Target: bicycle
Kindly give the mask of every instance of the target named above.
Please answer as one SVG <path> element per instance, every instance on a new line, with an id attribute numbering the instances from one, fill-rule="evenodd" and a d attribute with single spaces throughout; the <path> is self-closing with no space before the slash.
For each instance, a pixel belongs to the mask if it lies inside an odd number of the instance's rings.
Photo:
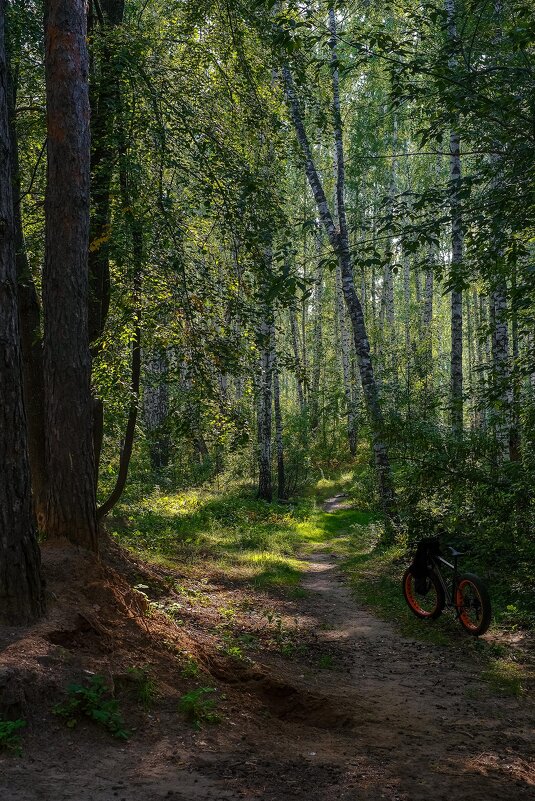
<path id="1" fill-rule="evenodd" d="M 419 542 L 413 561 L 404 573 L 402 586 L 405 599 L 412 612 L 418 617 L 424 619 L 435 619 L 439 617 L 446 606 L 455 609 L 457 618 L 465 630 L 472 636 L 480 636 L 486 632 L 490 625 L 492 612 L 489 594 L 484 584 L 477 575 L 470 573 L 458 573 L 458 561 L 463 553 L 448 545 L 453 563 L 445 559 L 440 549 L 440 544 L 437 538 L 427 538 Z M 452 571 L 451 584 L 445 579 L 442 570 L 445 566 Z"/>

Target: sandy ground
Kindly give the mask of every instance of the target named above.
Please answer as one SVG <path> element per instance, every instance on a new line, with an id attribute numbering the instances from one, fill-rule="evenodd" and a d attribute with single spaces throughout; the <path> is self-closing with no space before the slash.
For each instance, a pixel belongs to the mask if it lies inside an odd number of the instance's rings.
<path id="1" fill-rule="evenodd" d="M 359 606 L 344 583 L 334 557 L 319 552 L 307 558 L 303 598 L 281 602 L 281 614 L 325 654 L 332 656 L 332 669 L 319 669 L 311 649 L 289 659 L 273 650 L 255 652 L 255 666 L 213 663 L 207 684 L 218 687 L 225 711 L 221 724 L 193 731 L 177 713 L 177 699 L 165 691 L 153 711 L 140 717 L 130 742 L 117 743 L 87 723 L 71 733 L 48 713 L 33 719 L 22 757 L 0 756 L 0 798 L 4 801 L 197 801 L 216 801 L 244 799 L 322 801 L 447 801 L 453 798 L 482 801 L 535 799 L 535 706 L 527 699 L 491 697 L 478 677 L 478 666 L 444 649 L 401 637 L 395 628 Z M 326 510 L 337 513 L 335 500 Z"/>

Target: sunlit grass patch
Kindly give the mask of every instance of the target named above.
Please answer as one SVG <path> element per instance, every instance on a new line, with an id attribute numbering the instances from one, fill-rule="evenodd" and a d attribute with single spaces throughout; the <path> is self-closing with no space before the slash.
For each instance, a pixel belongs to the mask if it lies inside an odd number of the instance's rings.
<path id="1" fill-rule="evenodd" d="M 489 685 L 491 690 L 498 695 L 511 696 L 517 697 L 523 694 L 523 689 L 522 682 L 525 677 L 524 671 L 519 664 L 510 659 L 504 658 L 499 658 L 491 661 L 488 668 L 483 671 L 482 677 Z"/>
<path id="2" fill-rule="evenodd" d="M 293 558 L 301 540 L 299 527 L 308 525 L 309 516 L 314 513 L 314 502 L 309 498 L 292 507 L 287 504 L 268 504 L 241 490 L 228 491 L 224 494 L 206 490 L 195 490 L 174 495 L 154 495 L 132 508 L 123 503 L 112 522 L 112 532 L 121 543 L 151 561 L 193 573 L 201 566 L 205 569 L 209 566 L 234 578 L 253 582 L 257 584 L 294 587 L 299 583 L 301 568 L 299 561 Z"/>
<path id="3" fill-rule="evenodd" d="M 249 565 L 253 572 L 253 581 L 258 586 L 268 585 L 279 586 L 294 586 L 298 585 L 301 579 L 304 567 L 303 563 L 297 559 L 288 557 L 283 557 L 270 553 L 250 553 L 243 555 L 243 563 Z"/>

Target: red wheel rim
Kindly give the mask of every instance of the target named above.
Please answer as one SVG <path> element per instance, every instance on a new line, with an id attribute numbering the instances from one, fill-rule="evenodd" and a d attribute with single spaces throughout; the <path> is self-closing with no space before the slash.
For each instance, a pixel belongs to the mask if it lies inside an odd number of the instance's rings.
<path id="1" fill-rule="evenodd" d="M 481 618 L 483 607 L 483 601 L 476 585 L 469 580 L 460 580 L 456 594 L 456 606 L 458 610 L 459 617 L 466 629 L 473 631 L 477 631 L 481 623 Z M 477 606 L 471 604 L 467 607 L 465 599 L 464 591 L 468 586 L 472 594 L 476 596 L 477 600 Z M 474 621 L 470 614 L 475 608 L 478 619 Z"/>
<path id="2" fill-rule="evenodd" d="M 420 616 L 429 618 L 433 616 L 437 610 L 439 601 L 435 586 L 432 583 L 430 589 L 434 594 L 435 603 L 432 609 L 428 609 L 422 606 L 415 594 L 413 587 L 413 576 L 409 572 L 405 579 L 405 591 L 408 602 L 412 609 Z"/>

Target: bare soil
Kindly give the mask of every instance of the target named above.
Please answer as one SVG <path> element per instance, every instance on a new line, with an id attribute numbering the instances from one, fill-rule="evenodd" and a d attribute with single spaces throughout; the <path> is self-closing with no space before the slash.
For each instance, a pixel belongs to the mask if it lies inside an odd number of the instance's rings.
<path id="1" fill-rule="evenodd" d="M 266 801 L 346 801 L 445 801 L 457 796 L 476 801 L 535 799 L 534 703 L 528 698 L 502 698 L 490 695 L 472 658 L 460 659 L 447 649 L 404 638 L 391 626 L 360 606 L 344 582 L 335 558 L 321 552 L 308 557 L 303 590 L 297 597 L 277 596 L 230 583 L 223 575 L 198 583 L 165 569 L 149 567 L 112 547 L 100 562 L 60 543 L 43 549 L 49 592 L 49 615 L 45 621 L 26 631 L 0 629 L 0 709 L 6 716 L 27 718 L 22 757 L 0 754 L 0 798 L 9 801 L 209 801 L 251 799 Z M 71 730 L 50 709 L 64 698 L 67 684 L 97 673 L 105 676 L 119 701 L 132 737 L 126 742 L 116 741 L 88 720 Z M 179 711 L 179 697 L 198 686 L 214 687 L 222 722 L 195 730 Z M 158 699 L 145 711 L 130 691 L 128 667 L 146 665 L 158 688 Z M 148 596 L 163 609 L 179 608 L 179 620 L 147 609 L 147 598 L 131 587 L 143 582 Z M 228 655 L 228 633 L 249 656 L 237 660 Z M 197 678 L 183 674 L 187 654 L 201 666 Z M 344 500 L 331 498 L 326 509 L 335 513 Z"/>

